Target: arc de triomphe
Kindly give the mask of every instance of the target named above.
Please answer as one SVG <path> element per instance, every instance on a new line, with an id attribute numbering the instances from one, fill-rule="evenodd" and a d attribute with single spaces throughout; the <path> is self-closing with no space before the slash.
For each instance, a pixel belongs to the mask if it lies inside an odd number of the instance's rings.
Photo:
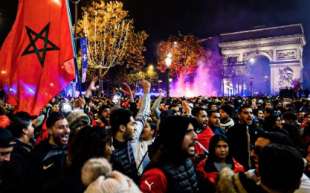
<path id="1" fill-rule="evenodd" d="M 303 28 L 301 24 L 294 24 L 290 25 L 266 28 L 262 28 L 251 30 L 220 34 L 220 45 L 219 43 L 224 60 L 224 69 L 223 90 L 225 95 L 238 95 L 246 93 L 255 94 L 255 88 L 253 88 L 255 81 L 264 80 L 267 84 L 267 94 L 277 94 L 281 88 L 292 87 L 293 81 L 298 81 L 302 82 L 303 60 L 303 48 L 306 43 Z M 260 70 L 263 71 L 267 71 L 264 76 L 259 71 L 261 64 L 256 63 L 257 74 L 254 72 L 249 78 L 249 70 L 257 57 L 264 57 L 268 62 L 268 70 Z"/>

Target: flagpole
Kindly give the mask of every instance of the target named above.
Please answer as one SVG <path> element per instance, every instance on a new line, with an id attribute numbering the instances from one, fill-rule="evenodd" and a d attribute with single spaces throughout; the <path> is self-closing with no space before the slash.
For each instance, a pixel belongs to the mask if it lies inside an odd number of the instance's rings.
<path id="1" fill-rule="evenodd" d="M 73 91 L 72 95 L 75 96 L 75 91 L 77 90 L 76 88 L 78 84 L 80 89 L 79 90 L 81 95 L 81 87 L 80 83 L 79 72 L 77 62 L 77 49 L 76 45 L 78 44 L 77 31 L 78 12 L 78 5 L 80 1 L 81 0 L 71 0 L 71 1 L 74 5 L 74 31 L 73 35 L 74 39 L 74 50 L 75 58 L 74 62 L 75 64 L 75 72 L 76 76 L 75 77 L 75 81 L 73 83 Z"/>

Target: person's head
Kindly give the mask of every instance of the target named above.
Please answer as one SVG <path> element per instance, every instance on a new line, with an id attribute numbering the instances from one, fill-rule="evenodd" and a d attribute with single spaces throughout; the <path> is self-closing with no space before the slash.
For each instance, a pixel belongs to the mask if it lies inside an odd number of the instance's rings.
<path id="1" fill-rule="evenodd" d="M 310 113 L 306 113 L 303 119 L 303 122 L 304 128 L 310 126 Z"/>
<path id="2" fill-rule="evenodd" d="M 170 116 L 163 120 L 160 124 L 159 129 L 160 134 L 159 139 L 165 151 L 167 156 L 174 159 L 179 158 L 181 159 L 185 157 L 189 157 L 194 156 L 195 152 L 195 148 L 194 147 L 197 135 L 196 134 L 193 127 L 192 123 L 192 119 L 187 117 L 181 116 Z"/>
<path id="3" fill-rule="evenodd" d="M 102 175 L 97 178 L 94 182 L 90 184 L 84 192 L 85 193 L 141 193 L 141 192 L 138 187 L 133 181 L 133 180 L 121 173 L 117 171 L 112 171 L 110 176 L 106 177 Z"/>
<path id="4" fill-rule="evenodd" d="M 257 172 L 258 173 L 259 173 L 258 160 L 258 155 L 262 149 L 263 148 L 269 144 L 274 143 L 290 146 L 293 146 L 293 143 L 288 136 L 283 133 L 279 132 L 260 132 L 255 142 L 254 148 L 251 152 L 251 156 L 253 160 L 253 163 Z"/>
<path id="5" fill-rule="evenodd" d="M 208 110 L 209 109 L 212 111 L 218 111 L 218 108 L 216 104 L 214 103 L 210 103 L 209 106 Z"/>
<path id="6" fill-rule="evenodd" d="M 169 109 L 173 111 L 175 115 L 180 115 L 181 114 L 179 105 L 176 103 L 174 103 L 170 105 Z"/>
<path id="7" fill-rule="evenodd" d="M 102 105 L 99 109 L 98 113 L 100 118 L 101 117 L 102 117 L 106 119 L 109 119 L 111 111 L 109 106 L 105 105 Z"/>
<path id="8" fill-rule="evenodd" d="M 301 181 L 301 177 L 303 173 L 304 169 L 304 162 L 302 157 L 298 151 L 294 147 L 277 144 L 269 144 L 262 149 L 259 155 L 259 164 L 261 180 L 261 184 L 269 190 L 276 192 L 285 193 L 293 193 L 300 185 Z"/>
<path id="9" fill-rule="evenodd" d="M 274 123 L 273 127 L 276 128 L 281 129 L 283 127 L 282 122 L 281 116 L 275 116 L 274 121 Z"/>
<path id="10" fill-rule="evenodd" d="M 264 106 L 266 110 L 267 108 L 271 109 L 273 108 L 273 107 L 272 103 L 270 101 L 266 101 Z"/>
<path id="11" fill-rule="evenodd" d="M 62 146 L 63 145 L 67 145 L 68 143 L 70 132 L 70 130 L 68 122 L 63 113 L 59 112 L 52 112 L 48 117 L 46 123 L 49 135 L 49 142 L 50 144 Z"/>
<path id="12" fill-rule="evenodd" d="M 208 120 L 207 111 L 203 108 L 199 107 L 195 107 L 194 109 L 193 107 L 192 113 L 193 115 L 197 120 L 202 127 L 206 127 L 207 125 Z"/>
<path id="13" fill-rule="evenodd" d="M 297 119 L 299 123 L 302 123 L 303 120 L 306 114 L 307 113 L 303 111 L 299 111 L 298 113 L 297 111 Z"/>
<path id="14" fill-rule="evenodd" d="M 80 130 L 72 140 L 69 146 L 68 156 L 71 162 L 73 168 L 80 169 L 87 160 L 91 158 L 103 157 L 109 160 L 112 154 L 113 149 L 112 142 L 112 137 L 109 129 L 105 129 L 97 127 L 86 126 Z"/>
<path id="15" fill-rule="evenodd" d="M 23 143 L 27 143 L 27 144 L 31 142 L 31 138 L 32 140 L 34 137 L 34 128 L 32 125 L 32 118 L 28 113 L 24 112 L 18 112 L 11 117 L 11 125 L 10 123 L 9 129 L 12 133 L 14 137 L 20 139 Z"/>
<path id="16" fill-rule="evenodd" d="M 240 123 L 248 125 L 251 125 L 253 121 L 253 114 L 252 109 L 251 107 L 247 105 L 244 105 L 240 107 L 238 114 L 238 116 Z"/>
<path id="17" fill-rule="evenodd" d="M 257 112 L 257 118 L 260 120 L 264 120 L 264 113 L 262 109 L 258 109 Z"/>
<path id="18" fill-rule="evenodd" d="M 212 128 L 213 127 L 220 127 L 220 113 L 217 111 L 209 111 L 208 114 L 208 126 Z"/>
<path id="19" fill-rule="evenodd" d="M 82 128 L 88 125 L 90 125 L 91 121 L 88 115 L 82 111 L 80 110 L 75 110 L 71 112 L 70 112 L 66 118 L 68 122 L 71 132 L 70 131 L 71 135 L 70 137 L 74 135 Z"/>
<path id="20" fill-rule="evenodd" d="M 154 136 L 156 131 L 156 124 L 151 124 L 153 123 L 146 122 L 143 129 L 141 136 L 141 139 L 147 141 L 153 139 Z"/>
<path id="21" fill-rule="evenodd" d="M 125 109 L 117 109 L 112 111 L 110 117 L 110 121 L 112 132 L 113 137 L 117 140 L 123 142 L 129 140 L 130 140 L 133 138 L 135 130 L 135 125 L 136 123 L 130 111 Z"/>
<path id="22" fill-rule="evenodd" d="M 215 135 L 211 138 L 209 146 L 209 153 L 208 160 L 212 161 L 212 162 L 216 161 L 217 162 L 221 162 L 232 163 L 232 156 L 229 150 L 229 142 L 226 136 L 222 135 Z"/>
<path id="23" fill-rule="evenodd" d="M 227 120 L 227 119 L 232 117 L 234 112 L 234 108 L 230 105 L 228 104 L 224 104 L 226 105 L 222 105 L 219 111 L 221 120 Z"/>
<path id="24" fill-rule="evenodd" d="M 264 118 L 267 119 L 265 118 L 270 117 L 274 115 L 274 110 L 271 108 L 265 108 L 264 113 Z"/>
<path id="25" fill-rule="evenodd" d="M 91 158 L 93 159 L 89 159 L 83 166 L 81 172 L 81 180 L 84 185 L 87 186 L 96 180 L 99 176 L 103 176 L 106 177 L 110 176 L 112 171 L 112 167 L 110 163 L 106 159 L 102 158 Z"/>
<path id="26" fill-rule="evenodd" d="M 13 136 L 9 130 L 7 129 L 0 129 L 0 165 L 4 162 L 9 162 L 11 158 L 11 154 L 13 150 L 14 143 Z"/>
<path id="27" fill-rule="evenodd" d="M 284 123 L 288 124 L 292 124 L 294 125 L 297 121 L 297 115 L 294 113 L 290 111 L 286 112 L 285 112 L 282 117 L 284 122 Z"/>

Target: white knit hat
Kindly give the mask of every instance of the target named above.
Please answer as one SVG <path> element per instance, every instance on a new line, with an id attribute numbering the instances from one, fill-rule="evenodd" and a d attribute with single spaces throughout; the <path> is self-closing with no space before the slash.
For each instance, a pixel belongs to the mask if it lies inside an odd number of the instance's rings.
<path id="1" fill-rule="evenodd" d="M 136 184 L 128 177 L 121 173 L 117 171 L 113 171 L 108 179 L 103 176 L 101 176 L 95 181 L 88 186 L 84 193 L 141 193 L 141 192 Z"/>

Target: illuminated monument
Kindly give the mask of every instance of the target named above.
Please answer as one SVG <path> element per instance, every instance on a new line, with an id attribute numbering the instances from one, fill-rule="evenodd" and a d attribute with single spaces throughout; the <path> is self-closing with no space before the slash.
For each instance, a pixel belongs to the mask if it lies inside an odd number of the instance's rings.
<path id="1" fill-rule="evenodd" d="M 294 81 L 298 81 L 302 82 L 303 60 L 303 47 L 306 45 L 303 28 L 301 24 L 294 24 L 283 26 L 265 28 L 229 33 L 220 34 L 220 42 L 219 46 L 224 59 L 224 68 L 223 89 L 224 95 L 246 95 L 269 94 L 273 95 L 278 93 L 281 88 L 288 88 L 292 87 Z"/>

